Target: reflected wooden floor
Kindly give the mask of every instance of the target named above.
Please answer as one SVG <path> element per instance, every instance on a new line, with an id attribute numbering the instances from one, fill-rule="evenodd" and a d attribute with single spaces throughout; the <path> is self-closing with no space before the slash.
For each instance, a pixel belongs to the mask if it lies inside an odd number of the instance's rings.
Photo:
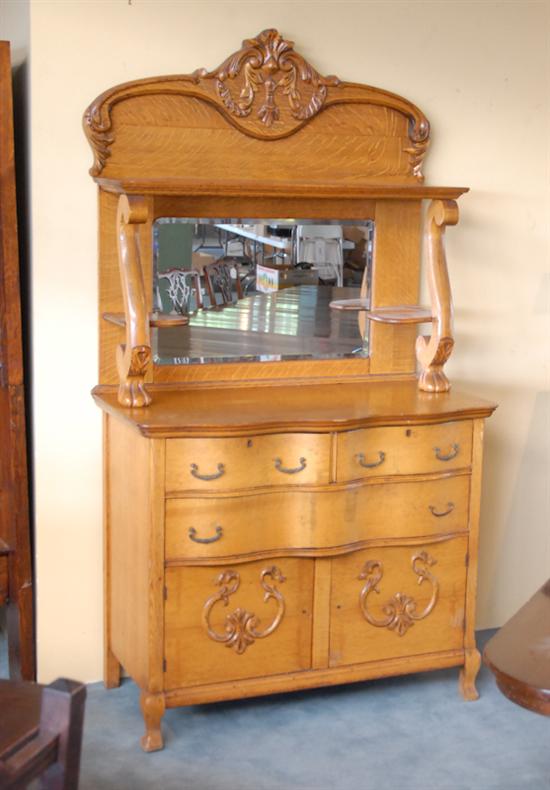
<path id="1" fill-rule="evenodd" d="M 344 313 L 331 310 L 328 304 L 334 299 L 355 298 L 359 297 L 359 289 L 327 286 L 298 286 L 268 294 L 254 293 L 240 300 L 234 305 L 218 310 L 202 310 L 192 317 L 189 326 L 159 329 L 154 332 L 155 360 L 157 364 L 186 364 L 207 362 L 213 360 L 217 362 L 244 359 L 251 361 L 310 358 L 330 358 L 363 355 L 367 353 L 360 332 L 357 313 Z"/>

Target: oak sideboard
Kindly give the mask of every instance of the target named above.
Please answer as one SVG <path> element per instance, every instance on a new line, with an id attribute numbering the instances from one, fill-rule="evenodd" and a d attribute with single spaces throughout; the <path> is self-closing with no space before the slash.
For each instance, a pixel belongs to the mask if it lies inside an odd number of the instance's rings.
<path id="1" fill-rule="evenodd" d="M 95 156 L 91 172 L 99 187 L 100 371 L 94 398 L 104 413 L 105 596 L 105 683 L 116 687 L 123 668 L 139 685 L 146 732 L 141 745 L 149 752 L 163 747 L 161 721 L 165 708 L 331 685 L 446 667 L 460 667 L 460 691 L 466 700 L 476 699 L 475 679 L 480 662 L 474 636 L 483 428 L 495 405 L 451 388 L 444 367 L 453 349 L 452 302 L 444 248 L 444 230 L 458 222 L 457 200 L 466 188 L 425 186 L 421 169 L 431 135 L 427 119 L 413 103 L 390 92 L 321 75 L 276 30 L 265 30 L 213 71 L 141 80 L 105 91 L 86 111 L 83 124 Z M 325 269 L 305 260 L 299 246 L 311 228 L 320 228 L 315 254 L 340 264 L 345 287 L 322 280 Z M 281 289 L 263 293 L 258 272 L 268 268 Z M 421 275 L 428 279 L 429 305 L 419 305 Z M 426 260 L 422 269 L 421 239 L 426 234 Z"/>

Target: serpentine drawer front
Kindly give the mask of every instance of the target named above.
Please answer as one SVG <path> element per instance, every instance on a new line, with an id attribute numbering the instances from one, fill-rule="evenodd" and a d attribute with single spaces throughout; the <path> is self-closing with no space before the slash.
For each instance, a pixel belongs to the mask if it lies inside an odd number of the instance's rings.
<path id="1" fill-rule="evenodd" d="M 277 491 L 246 495 L 167 499 L 165 548 L 167 560 L 191 558 L 213 558 L 258 552 L 300 548 L 312 550 L 351 544 L 359 541 L 381 537 L 396 538 L 458 532 L 468 530 L 469 474 L 421 482 L 363 483 L 311 492 L 303 491 Z"/>
<path id="2" fill-rule="evenodd" d="M 170 568 L 166 569 L 165 646 L 166 665 L 165 689 L 173 689 L 183 685 L 218 682 L 309 669 L 311 665 L 311 635 L 314 561 L 285 558 L 217 567 L 191 568 Z"/>
<path id="3" fill-rule="evenodd" d="M 236 489 L 269 485 L 296 485 L 328 483 L 331 436 L 327 434 L 279 434 L 253 437 L 223 438 L 167 439 L 166 456 L 166 488 L 168 492 L 191 490 L 203 491 Z"/>
<path id="4" fill-rule="evenodd" d="M 468 467 L 471 463 L 472 443 L 472 427 L 471 422 L 458 421 L 434 425 L 383 427 L 346 432 L 339 435 L 338 440 L 337 469 L 337 481 L 358 479 L 372 476 L 442 472 Z"/>
<path id="5" fill-rule="evenodd" d="M 436 543 L 395 547 L 375 547 L 332 560 L 330 638 L 330 666 L 352 664 L 375 659 L 388 659 L 463 648 L 463 636 L 466 576 L 467 536 Z"/>

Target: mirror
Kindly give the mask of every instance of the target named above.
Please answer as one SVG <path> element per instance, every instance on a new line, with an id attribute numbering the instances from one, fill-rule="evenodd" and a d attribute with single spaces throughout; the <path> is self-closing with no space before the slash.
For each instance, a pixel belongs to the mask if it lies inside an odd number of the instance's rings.
<path id="1" fill-rule="evenodd" d="M 368 356 L 368 340 L 363 313 L 332 311 L 329 303 L 339 299 L 369 297 L 373 255 L 374 225 L 373 220 L 231 219 L 159 218 L 153 229 L 153 288 L 155 313 L 182 318 L 182 325 L 153 329 L 154 363 L 163 365 L 298 359 L 321 359 Z"/>

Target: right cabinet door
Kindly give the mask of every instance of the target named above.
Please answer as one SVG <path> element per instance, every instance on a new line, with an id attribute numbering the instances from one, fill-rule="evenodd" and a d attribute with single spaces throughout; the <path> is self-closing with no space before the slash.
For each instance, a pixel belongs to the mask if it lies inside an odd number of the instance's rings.
<path id="1" fill-rule="evenodd" d="M 330 644 L 329 666 L 334 667 L 408 656 L 462 649 L 463 641 L 467 564 L 467 535 L 437 542 L 404 546 L 380 546 L 352 553 L 332 561 Z"/>

